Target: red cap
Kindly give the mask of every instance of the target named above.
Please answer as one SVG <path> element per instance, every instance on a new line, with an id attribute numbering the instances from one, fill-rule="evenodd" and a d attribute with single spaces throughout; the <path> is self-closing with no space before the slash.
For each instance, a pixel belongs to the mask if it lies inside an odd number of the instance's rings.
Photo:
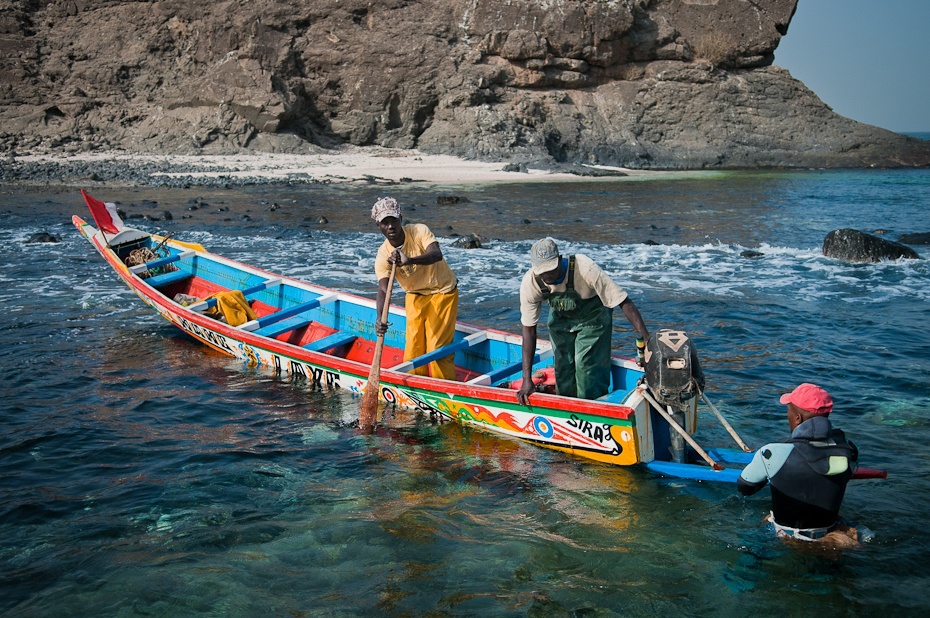
<path id="1" fill-rule="evenodd" d="M 780 403 L 785 404 L 791 403 L 798 407 L 812 414 L 819 415 L 827 415 L 831 413 L 833 406 L 833 401 L 829 394 L 823 389 L 816 385 L 808 383 L 802 383 L 790 393 L 784 394 L 780 397 Z"/>

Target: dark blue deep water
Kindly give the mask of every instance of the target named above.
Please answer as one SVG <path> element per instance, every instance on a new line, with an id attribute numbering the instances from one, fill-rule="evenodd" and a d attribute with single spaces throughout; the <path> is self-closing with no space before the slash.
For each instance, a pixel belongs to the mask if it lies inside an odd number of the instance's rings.
<path id="1" fill-rule="evenodd" d="M 174 616 L 493 615 L 497 616 L 926 615 L 930 610 L 926 505 L 930 489 L 930 266 L 926 260 L 851 265 L 822 256 L 822 238 L 833 229 L 851 227 L 896 239 L 906 232 L 930 232 L 930 171 L 876 171 L 678 174 L 654 180 L 467 187 L 343 187 L 318 185 L 184 190 L 89 187 L 91 193 L 134 214 L 174 214 L 171 221 L 129 221 L 140 227 L 194 241 L 231 258 L 355 293 L 374 293 L 373 257 L 380 239 L 367 215 L 372 200 L 389 192 L 400 199 L 410 219 L 430 224 L 461 283 L 461 320 L 517 332 L 517 290 L 532 240 L 551 234 L 566 252 L 586 252 L 630 292 L 651 328 L 682 327 L 694 335 L 708 378 L 708 394 L 752 446 L 784 438 L 788 430 L 778 396 L 803 380 L 823 384 L 837 401 L 833 419 L 860 447 L 863 465 L 889 470 L 888 480 L 851 482 L 843 512 L 876 534 L 862 549 L 827 556 L 798 551 L 769 536 L 759 524 L 768 507 L 768 489 L 746 500 L 731 485 L 666 480 L 643 470 L 600 465 L 397 410 L 371 435 L 354 428 L 359 401 L 347 392 L 321 390 L 207 351 L 143 307 L 71 226 L 70 213 L 88 217 L 76 188 L 0 188 L 0 373 L 0 614 L 8 616 Z M 706 446 L 727 444 L 724 431 L 706 413 L 698 436 Z M 456 250 L 453 235 L 475 232 L 488 238 L 485 250 Z M 620 320 L 615 331 L 615 348 L 633 354 L 633 336 Z M 26 244 L 40 230 L 62 236 L 58 244 Z M 438 207 L 439 194 L 466 196 L 469 202 Z M 740 256 L 747 248 L 764 254 L 752 260 Z"/>

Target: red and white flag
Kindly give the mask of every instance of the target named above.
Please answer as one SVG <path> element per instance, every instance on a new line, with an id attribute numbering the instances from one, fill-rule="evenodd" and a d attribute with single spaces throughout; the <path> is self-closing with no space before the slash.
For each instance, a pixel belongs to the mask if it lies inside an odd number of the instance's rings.
<path id="1" fill-rule="evenodd" d="M 104 203 L 90 196 L 84 190 L 80 190 L 83 196 L 99 229 L 104 232 L 110 234 L 117 234 L 126 228 L 117 213 L 116 205 L 112 203 Z"/>

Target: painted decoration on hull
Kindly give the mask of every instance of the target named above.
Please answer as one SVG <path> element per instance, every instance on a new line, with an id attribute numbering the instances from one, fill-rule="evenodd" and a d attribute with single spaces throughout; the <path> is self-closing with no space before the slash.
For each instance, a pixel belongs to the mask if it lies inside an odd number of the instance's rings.
<path id="1" fill-rule="evenodd" d="M 463 401 L 434 394 L 396 388 L 396 385 L 382 385 L 382 396 L 386 401 L 494 432 L 538 443 L 600 461 L 628 466 L 638 462 L 635 433 L 629 423 L 608 424 L 591 422 L 572 413 L 566 418 L 537 415 L 531 412 L 514 411 L 488 407 L 479 403 Z"/>

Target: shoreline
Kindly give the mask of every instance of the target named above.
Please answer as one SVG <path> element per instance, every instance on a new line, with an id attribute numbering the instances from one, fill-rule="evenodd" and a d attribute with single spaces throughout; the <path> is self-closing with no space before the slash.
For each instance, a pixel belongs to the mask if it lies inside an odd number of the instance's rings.
<path id="1" fill-rule="evenodd" d="M 616 181 L 707 176 L 708 171 L 651 171 L 594 165 L 571 165 L 548 168 L 537 166 L 468 160 L 446 155 L 426 154 L 416 150 L 400 150 L 377 147 L 344 147 L 307 154 L 253 153 L 221 155 L 149 155 L 119 151 L 94 152 L 69 155 L 41 154 L 10 155 L 0 163 L 0 183 L 26 185 L 30 184 L 113 183 L 135 186 L 226 186 L 258 184 L 368 184 L 391 185 L 413 183 L 432 185 L 465 185 L 515 183 Z"/>

